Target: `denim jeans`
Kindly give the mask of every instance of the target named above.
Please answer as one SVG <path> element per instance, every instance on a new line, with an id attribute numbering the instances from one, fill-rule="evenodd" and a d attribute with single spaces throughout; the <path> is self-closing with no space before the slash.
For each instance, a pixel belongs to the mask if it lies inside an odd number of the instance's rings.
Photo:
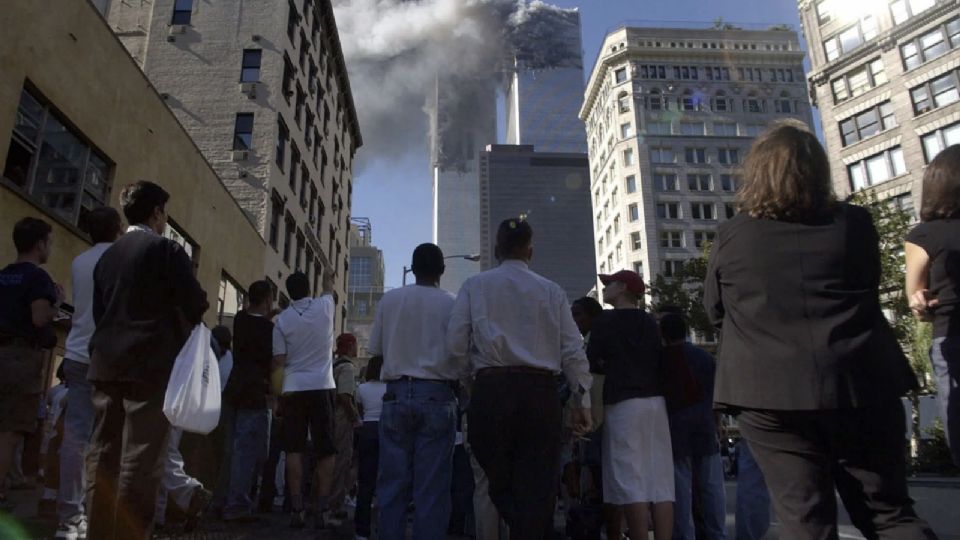
<path id="1" fill-rule="evenodd" d="M 703 521 L 704 537 L 708 540 L 724 540 L 726 536 L 725 519 L 726 515 L 723 468 L 719 453 L 702 456 L 674 456 L 674 473 L 676 489 L 675 493 L 673 538 L 680 540 L 697 540 L 693 516 L 693 507 L 694 491 L 698 494 Z"/>
<path id="2" fill-rule="evenodd" d="M 762 540 L 769 528 L 771 519 L 770 508 L 770 496 L 762 473 L 745 439 L 741 439 L 737 446 L 737 477 L 736 500 L 736 540 Z"/>
<path id="3" fill-rule="evenodd" d="M 270 411 L 266 409 L 235 409 L 232 446 L 231 466 L 227 503 L 223 516 L 227 519 L 248 515 L 254 511 L 254 502 L 251 496 L 252 486 L 267 457 L 269 438 L 269 421 Z"/>
<path id="4" fill-rule="evenodd" d="M 60 452 L 60 480 L 57 509 L 59 520 L 62 524 L 83 513 L 83 499 L 85 495 L 84 468 L 84 458 L 94 422 L 94 409 L 92 399 L 92 385 L 87 379 L 88 365 L 65 358 L 63 363 L 66 380 L 69 390 L 67 394 L 67 405 L 64 415 L 64 434 Z"/>
<path id="5" fill-rule="evenodd" d="M 408 380 L 388 382 L 380 422 L 380 453 L 377 491 L 380 504 L 380 539 L 385 540 L 400 540 L 405 539 L 407 506 L 412 500 L 415 506 L 413 525 L 413 538 L 420 540 L 444 540 L 451 512 L 452 463 L 456 429 L 456 401 L 452 387 L 440 382 Z"/>
<path id="6" fill-rule="evenodd" d="M 183 456 L 180 450 L 180 443 L 184 432 L 180 428 L 170 427 L 166 454 L 162 457 L 163 471 L 160 490 L 156 499 L 154 522 L 159 525 L 165 524 L 168 497 L 172 499 L 181 511 L 186 512 L 194 495 L 196 489 L 204 487 L 200 481 L 186 473 L 184 469 L 185 465 Z"/>
<path id="7" fill-rule="evenodd" d="M 960 466 L 960 392 L 957 392 L 960 381 L 960 337 L 949 336 L 937 338 L 933 341 L 931 349 L 931 360 L 938 390 L 938 402 L 940 416 L 946 431 L 949 446 L 954 464 Z"/>

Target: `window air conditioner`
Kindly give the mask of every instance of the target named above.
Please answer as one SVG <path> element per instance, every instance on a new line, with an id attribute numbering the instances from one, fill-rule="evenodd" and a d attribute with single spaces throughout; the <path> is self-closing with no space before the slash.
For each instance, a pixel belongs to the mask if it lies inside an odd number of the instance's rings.
<path id="1" fill-rule="evenodd" d="M 257 82 L 244 82 L 240 84 L 240 89 L 242 93 L 247 95 L 248 97 L 252 99 L 256 97 Z"/>
<path id="2" fill-rule="evenodd" d="M 248 150 L 232 150 L 232 157 L 233 161 L 244 161 L 248 159 Z"/>

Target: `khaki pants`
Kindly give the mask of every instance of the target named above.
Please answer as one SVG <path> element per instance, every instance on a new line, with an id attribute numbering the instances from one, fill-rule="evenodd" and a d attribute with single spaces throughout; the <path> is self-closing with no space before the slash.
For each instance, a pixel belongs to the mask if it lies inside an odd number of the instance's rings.
<path id="1" fill-rule="evenodd" d="M 346 496 L 354 485 L 353 460 L 353 446 L 354 432 L 353 425 L 349 422 L 344 414 L 337 412 L 335 416 L 335 423 L 334 440 L 337 451 L 333 474 L 329 499 L 329 509 L 338 510 L 342 508 Z"/>

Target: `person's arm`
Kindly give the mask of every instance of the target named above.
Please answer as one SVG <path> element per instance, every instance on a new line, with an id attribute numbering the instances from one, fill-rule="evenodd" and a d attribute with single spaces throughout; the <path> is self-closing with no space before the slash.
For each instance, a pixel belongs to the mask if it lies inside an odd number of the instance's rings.
<path id="1" fill-rule="evenodd" d="M 175 293 L 174 304 L 181 310 L 187 321 L 193 325 L 201 324 L 203 314 L 209 307 L 206 293 L 194 275 L 192 263 L 183 248 L 171 240 L 163 242 L 170 251 L 168 261 L 169 274 Z"/>
<path id="2" fill-rule="evenodd" d="M 910 308 L 915 318 L 921 321 L 930 321 L 934 318 L 931 310 L 939 304 L 938 299 L 930 297 L 929 284 L 929 275 L 931 260 L 926 250 L 920 246 L 908 241 L 905 245 L 906 272 L 905 283 L 906 293 Z"/>
<path id="3" fill-rule="evenodd" d="M 561 367 L 567 379 L 573 394 L 571 398 L 570 421 L 572 432 L 575 437 L 581 437 L 593 430 L 590 389 L 592 382 L 592 376 L 590 372 L 590 366 L 584 351 L 582 337 L 575 322 L 563 291 L 558 288 L 553 301 L 558 318 L 561 343 Z"/>
<path id="4" fill-rule="evenodd" d="M 321 295 L 333 295 L 335 290 L 335 275 L 333 271 L 329 266 L 323 270 L 321 281 Z"/>
<path id="5" fill-rule="evenodd" d="M 31 310 L 31 321 L 34 327 L 38 329 L 48 326 L 55 318 L 59 309 L 59 305 L 64 301 L 64 292 L 62 287 L 52 281 L 48 274 L 39 268 L 34 275 L 26 280 L 27 292 Z"/>
<path id="6" fill-rule="evenodd" d="M 725 311 L 722 301 L 722 297 L 720 288 L 719 261 L 720 255 L 719 248 L 720 244 L 718 236 L 711 249 L 704 284 L 704 288 L 703 305 L 710 321 L 715 327 L 720 328 L 723 322 Z"/>
<path id="7" fill-rule="evenodd" d="M 467 282 L 461 288 L 453 306 L 447 326 L 446 338 L 448 354 L 452 357 L 461 357 L 465 358 L 468 356 L 472 329 L 472 324 L 470 310 L 470 293 Z"/>
<path id="8" fill-rule="evenodd" d="M 274 326 L 272 339 L 273 345 L 273 355 L 270 370 L 270 389 L 272 395 L 277 396 L 282 394 L 284 374 L 284 369 L 287 357 L 286 342 L 278 321 Z"/>

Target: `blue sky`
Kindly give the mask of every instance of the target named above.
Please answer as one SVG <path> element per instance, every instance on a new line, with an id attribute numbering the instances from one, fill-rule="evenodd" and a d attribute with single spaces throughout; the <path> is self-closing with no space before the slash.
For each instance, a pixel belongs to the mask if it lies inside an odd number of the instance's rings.
<path id="1" fill-rule="evenodd" d="M 352 216 L 369 218 L 372 222 L 374 243 L 384 252 L 386 270 L 386 286 L 391 287 L 400 286 L 403 266 L 409 264 L 411 252 L 417 245 L 431 240 L 432 196 L 426 145 L 420 153 L 386 163 L 378 162 L 362 170 L 355 180 Z M 550 3 L 569 8 L 578 7 L 581 13 L 585 67 L 589 73 L 606 33 L 624 23 L 641 21 L 645 27 L 659 21 L 665 26 L 683 27 L 684 23 L 711 22 L 720 17 L 730 23 L 785 23 L 800 31 L 796 0 L 662 0 L 652 1 L 630 0 L 557 0 Z"/>

